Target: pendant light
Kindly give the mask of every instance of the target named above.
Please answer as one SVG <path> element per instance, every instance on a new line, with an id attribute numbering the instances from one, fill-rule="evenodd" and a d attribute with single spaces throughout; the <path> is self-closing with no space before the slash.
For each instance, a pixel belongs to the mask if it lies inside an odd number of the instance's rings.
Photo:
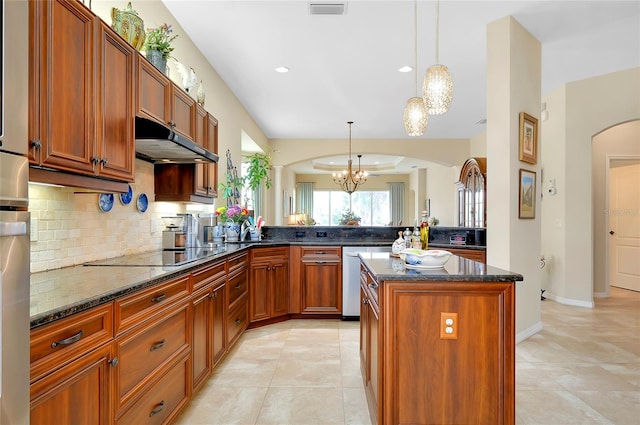
<path id="1" fill-rule="evenodd" d="M 414 0 L 414 73 L 416 97 L 413 97 L 408 100 L 405 107 L 403 120 L 406 132 L 410 136 L 421 136 L 425 131 L 427 125 L 428 117 L 427 109 L 423 98 L 418 96 L 417 51 L 417 0 Z"/>
<path id="2" fill-rule="evenodd" d="M 448 69 L 445 65 L 439 64 L 439 0 L 436 0 L 436 29 L 435 64 L 427 69 L 423 84 L 422 95 L 429 114 L 434 115 L 442 114 L 448 111 L 452 99 L 453 85 L 452 79 Z"/>
<path id="3" fill-rule="evenodd" d="M 354 122 L 350 121 L 346 123 L 349 125 L 349 156 L 347 169 L 338 173 L 333 173 L 333 181 L 341 187 L 346 192 L 350 195 L 357 190 L 358 186 L 366 182 L 367 178 L 367 173 L 361 169 L 360 160 L 362 155 L 358 155 L 358 169 L 354 171 L 352 166 L 351 149 L 351 127 Z"/>

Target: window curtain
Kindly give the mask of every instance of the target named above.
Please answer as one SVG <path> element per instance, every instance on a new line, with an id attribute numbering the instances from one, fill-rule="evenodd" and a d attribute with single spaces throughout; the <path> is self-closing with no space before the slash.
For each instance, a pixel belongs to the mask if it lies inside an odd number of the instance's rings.
<path id="1" fill-rule="evenodd" d="M 313 213 L 313 183 L 307 182 L 297 183 L 297 209 L 296 213 L 307 213 L 311 217 Z"/>
<path id="2" fill-rule="evenodd" d="M 389 185 L 390 186 L 389 191 L 390 217 L 392 222 L 395 226 L 402 220 L 404 216 L 405 192 L 405 186 L 403 182 L 390 182 Z"/>

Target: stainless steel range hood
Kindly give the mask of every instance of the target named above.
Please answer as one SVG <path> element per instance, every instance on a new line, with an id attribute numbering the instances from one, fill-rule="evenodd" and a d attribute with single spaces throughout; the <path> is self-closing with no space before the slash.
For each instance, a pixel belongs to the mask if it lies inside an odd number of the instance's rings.
<path id="1" fill-rule="evenodd" d="M 152 120 L 140 117 L 135 117 L 135 130 L 136 156 L 141 159 L 155 164 L 176 163 L 213 163 L 218 162 L 219 156 L 209 151 L 198 145 L 193 141 L 172 130 L 172 129 Z"/>

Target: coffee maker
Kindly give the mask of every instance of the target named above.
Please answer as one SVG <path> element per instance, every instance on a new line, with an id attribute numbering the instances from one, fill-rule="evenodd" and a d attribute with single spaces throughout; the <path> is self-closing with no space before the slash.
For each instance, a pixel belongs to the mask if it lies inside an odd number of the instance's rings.
<path id="1" fill-rule="evenodd" d="M 162 246 L 163 250 L 184 250 L 187 245 L 187 235 L 184 229 L 184 217 L 176 216 L 171 216 L 167 217 L 161 217 L 166 227 L 162 235 Z"/>

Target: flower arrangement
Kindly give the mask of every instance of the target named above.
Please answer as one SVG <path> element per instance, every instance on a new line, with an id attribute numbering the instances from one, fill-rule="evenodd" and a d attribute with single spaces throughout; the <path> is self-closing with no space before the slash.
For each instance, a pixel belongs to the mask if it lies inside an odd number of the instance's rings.
<path id="1" fill-rule="evenodd" d="M 241 223 L 249 216 L 249 211 L 245 208 L 241 207 L 238 205 L 228 206 L 222 206 L 216 209 L 215 214 L 219 219 L 222 223 L 229 221 L 236 223 Z"/>
<path id="2" fill-rule="evenodd" d="M 169 59 L 174 48 L 170 46 L 172 42 L 178 35 L 171 35 L 173 32 L 171 25 L 165 24 L 155 28 L 148 28 L 145 41 L 143 46 L 145 50 L 156 50 L 161 52 L 164 59 Z"/>
<path id="3" fill-rule="evenodd" d="M 349 210 L 345 210 L 342 214 L 339 223 L 339 225 L 359 225 L 361 218 L 354 213 L 353 211 Z"/>

